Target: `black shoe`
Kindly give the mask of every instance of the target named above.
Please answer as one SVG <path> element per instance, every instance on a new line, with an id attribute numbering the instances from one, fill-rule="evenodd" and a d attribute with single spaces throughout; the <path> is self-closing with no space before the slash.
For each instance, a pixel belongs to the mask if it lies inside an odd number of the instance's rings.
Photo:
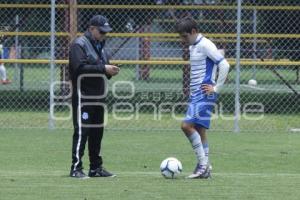
<path id="1" fill-rule="evenodd" d="M 104 169 L 105 168 L 99 167 L 101 168 L 98 168 L 94 170 L 90 169 L 88 175 L 90 177 L 116 177 L 116 175 L 111 173 Z"/>
<path id="2" fill-rule="evenodd" d="M 86 178 L 90 178 L 81 170 L 83 169 L 79 169 L 77 170 L 71 170 L 70 173 L 70 177 L 78 178 L 82 178 L 82 179 Z"/>

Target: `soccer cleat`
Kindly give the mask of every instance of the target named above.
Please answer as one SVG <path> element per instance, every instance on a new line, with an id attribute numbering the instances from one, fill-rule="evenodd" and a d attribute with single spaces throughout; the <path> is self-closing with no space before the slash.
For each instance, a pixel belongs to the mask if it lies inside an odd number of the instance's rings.
<path id="1" fill-rule="evenodd" d="M 88 175 L 90 177 L 116 177 L 116 175 L 109 172 L 102 167 L 100 167 L 94 170 L 90 169 Z"/>
<path id="2" fill-rule="evenodd" d="M 76 178 L 80 178 L 83 179 L 90 178 L 81 170 L 83 169 L 79 169 L 75 170 L 71 170 L 70 173 L 70 177 Z"/>
<path id="3" fill-rule="evenodd" d="M 192 174 L 185 178 L 192 179 L 198 179 L 198 178 L 202 179 L 206 179 L 210 177 L 211 177 L 210 171 L 210 167 L 209 163 L 208 165 L 203 165 L 197 164 L 193 173 L 194 174 Z"/>

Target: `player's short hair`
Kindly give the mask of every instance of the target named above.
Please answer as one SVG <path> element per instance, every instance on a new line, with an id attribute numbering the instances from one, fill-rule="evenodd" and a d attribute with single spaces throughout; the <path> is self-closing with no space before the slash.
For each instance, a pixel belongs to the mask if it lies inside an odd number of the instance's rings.
<path id="1" fill-rule="evenodd" d="M 193 28 L 194 29 L 197 31 L 198 31 L 197 25 L 196 21 L 192 18 L 188 17 L 180 19 L 176 23 L 176 32 L 180 34 L 183 33 L 191 33 Z"/>

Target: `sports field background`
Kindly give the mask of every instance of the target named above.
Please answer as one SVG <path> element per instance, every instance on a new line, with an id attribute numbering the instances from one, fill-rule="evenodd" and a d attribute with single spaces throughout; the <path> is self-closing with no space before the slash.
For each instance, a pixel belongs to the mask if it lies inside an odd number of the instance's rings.
<path id="1" fill-rule="evenodd" d="M 245 92 L 264 92 L 287 93 L 293 93 L 270 69 L 276 69 L 281 76 L 293 86 L 296 90 L 300 90 L 300 86 L 297 77 L 297 71 L 295 66 L 260 66 L 253 69 L 253 66 L 243 66 L 240 76 L 241 90 Z M 147 81 L 142 81 L 136 80 L 136 76 L 135 65 L 122 65 L 120 74 L 112 79 L 113 80 L 109 82 L 111 86 L 116 81 L 132 81 L 135 87 L 136 91 L 182 91 L 182 65 L 151 65 L 150 72 L 150 79 Z M 24 90 L 49 90 L 50 78 L 49 65 L 41 64 L 22 64 L 23 70 L 23 83 Z M 17 68 L 12 64 L 6 64 L 8 77 L 12 77 L 14 81 L 12 84 L 0 87 L 0 90 L 18 90 L 20 86 L 20 72 L 19 67 Z M 232 66 L 223 92 L 235 92 L 235 82 L 236 72 L 234 66 Z M 254 74 L 258 84 L 257 87 L 252 87 L 248 85 L 248 81 L 253 78 Z M 60 81 L 60 65 L 56 66 L 55 80 Z"/>
<path id="2" fill-rule="evenodd" d="M 299 115 L 300 105 L 299 98 L 271 71 L 267 68 L 256 68 L 256 74 L 257 86 L 252 86 L 247 83 L 251 78 L 253 71 L 253 67 L 243 68 L 240 79 L 241 85 L 240 87 L 242 108 L 241 119 L 239 120 L 240 130 L 250 132 L 266 132 L 289 131 L 292 129 L 299 129 Z M 46 65 L 24 65 L 24 79 L 22 91 L 20 89 L 20 77 L 13 65 L 7 65 L 8 73 L 9 77 L 17 77 L 11 85 L 0 86 L 0 91 L 4 94 L 1 98 L 1 118 L 0 123 L 2 127 L 13 128 L 48 128 L 49 120 L 49 83 L 50 77 L 45 76 L 49 74 L 49 70 Z M 151 66 L 151 72 L 149 81 L 136 80 L 134 66 L 126 65 L 121 68 L 120 75 L 109 81 L 109 89 L 111 92 L 113 84 L 119 81 L 127 81 L 131 83 L 134 88 L 130 88 L 128 84 L 118 84 L 116 88 L 116 93 L 121 92 L 129 92 L 133 89 L 134 96 L 130 99 L 116 99 L 110 95 L 107 99 L 111 107 L 114 103 L 131 103 L 136 108 L 136 104 L 146 102 L 151 103 L 155 103 L 158 108 L 161 103 L 170 102 L 174 104 L 179 103 L 185 103 L 188 99 L 180 99 L 182 91 L 182 71 L 181 66 L 172 65 L 168 66 L 163 66 L 155 65 Z M 127 116 L 134 115 L 133 120 L 117 120 L 113 119 L 113 114 L 109 111 L 107 129 L 132 129 L 171 130 L 176 130 L 180 122 L 171 117 L 171 113 L 166 113 L 161 116 L 165 119 L 164 123 L 154 118 L 154 108 L 144 107 L 139 113 L 138 120 L 135 112 L 129 113 L 118 113 L 118 116 Z M 217 113 L 217 119 L 212 120 L 212 129 L 217 130 L 234 131 L 235 81 L 235 69 L 233 68 L 229 75 L 218 102 L 218 107 L 224 113 Z M 65 106 L 63 107 L 55 107 L 54 113 L 55 117 L 62 117 L 67 120 L 54 120 L 55 128 L 71 128 L 70 110 Z M 276 69 L 293 88 L 299 91 L 300 86 L 296 80 L 296 72 L 293 67 L 276 67 Z M 248 120 L 244 117 L 243 109 L 247 103 L 253 103 L 263 104 L 265 110 L 262 112 L 257 112 L 245 114 L 252 119 Z M 183 117 L 186 108 L 179 108 L 176 114 L 177 117 Z M 155 99 L 155 94 L 164 95 L 171 93 L 171 99 L 167 99 L 160 96 Z M 60 81 L 60 70 L 57 71 L 55 80 Z M 56 85 L 55 90 L 59 96 L 60 85 Z M 262 116 L 258 120 L 254 118 L 258 116 Z M 227 118 L 223 119 L 220 115 L 221 114 Z M 142 99 L 144 94 L 146 94 L 146 98 Z M 144 123 L 138 123 L 139 120 Z"/>
<path id="3" fill-rule="evenodd" d="M 243 0 L 241 21 L 237 20 L 237 5 L 235 1 L 204 0 L 171 1 L 147 0 L 123 0 L 101 1 L 94 0 L 56 1 L 55 14 L 55 33 L 51 31 L 51 8 L 49 0 L 0 1 L 0 42 L 6 51 L 15 47 L 20 54 L 11 57 L 24 60 L 4 60 L 8 78 L 12 80 L 12 84 L 0 86 L 0 200 L 115 200 L 154 200 L 193 199 L 209 200 L 213 199 L 226 200 L 298 200 L 300 195 L 300 122 L 299 37 L 300 6 L 299 1 L 291 0 L 280 1 L 272 0 Z M 117 178 L 100 178 L 81 180 L 70 178 L 69 173 L 71 161 L 72 123 L 71 119 L 54 121 L 54 127 L 49 126 L 51 72 L 55 81 L 68 80 L 68 47 L 74 35 L 84 33 L 89 17 L 100 13 L 107 16 L 114 30 L 108 37 L 108 47 L 110 52 L 116 52 L 111 59 L 117 64 L 142 62 L 137 65 L 122 64 L 120 74 L 109 82 L 108 117 L 103 143 L 104 167 L 117 174 Z M 122 101 L 134 104 L 149 102 L 158 105 L 167 101 L 178 103 L 187 102 L 187 97 L 182 95 L 183 85 L 183 70 L 189 67 L 181 63 L 185 48 L 179 41 L 178 35 L 174 31 L 175 17 L 180 17 L 185 14 L 190 14 L 198 22 L 201 33 L 215 42 L 218 48 L 225 51 L 225 57 L 234 63 L 237 51 L 237 21 L 241 22 L 241 73 L 237 73 L 237 66 L 233 64 L 223 91 L 219 98 L 218 105 L 222 104 L 223 111 L 216 120 L 212 120 L 212 128 L 209 132 L 210 158 L 213 167 L 212 180 L 188 180 L 184 178 L 193 171 L 195 164 L 195 156 L 188 141 L 180 130 L 180 120 L 174 120 L 169 113 L 163 113 L 161 120 L 153 119 L 153 110 L 145 106 L 139 114 L 139 118 L 130 120 L 116 120 L 110 110 L 113 105 Z M 240 130 L 238 134 L 234 130 L 235 96 L 240 83 L 240 102 L 243 109 L 247 103 L 256 103 L 264 105 L 264 113 L 249 113 L 246 117 L 257 118 L 264 114 L 259 120 L 246 119 L 244 115 L 245 111 L 241 108 L 241 118 L 238 122 Z M 176 180 L 166 180 L 160 174 L 159 168 L 161 161 L 170 156 L 178 158 L 183 164 L 183 173 Z M 126 81 L 133 84 L 135 94 L 132 99 L 112 98 L 112 85 L 118 81 Z M 62 60 L 64 64 L 56 64 L 52 72 L 50 68 L 50 35 L 55 36 L 55 60 Z M 64 106 L 55 108 L 55 116 L 66 118 L 72 113 Z M 145 80 L 137 72 L 144 67 L 150 69 L 149 79 Z M 116 89 L 119 94 L 128 94 L 132 89 L 125 84 Z M 55 96 L 69 92 L 58 84 L 55 89 Z M 161 98 L 153 99 L 154 94 L 166 94 L 171 93 L 170 99 Z M 184 116 L 185 108 L 179 106 L 175 113 L 179 117 Z M 70 98 L 55 99 L 55 103 L 70 103 Z M 84 172 L 88 171 L 87 151 L 84 157 Z M 247 84 L 250 79 L 258 80 L 256 86 Z M 134 113 L 124 112 L 117 115 L 127 117 Z M 142 99 L 142 94 L 152 94 L 151 98 Z M 162 60 L 168 63 L 158 65 L 153 62 Z M 275 75 L 275 71 L 281 75 L 282 79 Z M 77 19 L 75 24 L 70 18 Z M 241 80 L 236 84 L 237 77 Z M 146 60 L 148 64 L 141 64 Z"/>

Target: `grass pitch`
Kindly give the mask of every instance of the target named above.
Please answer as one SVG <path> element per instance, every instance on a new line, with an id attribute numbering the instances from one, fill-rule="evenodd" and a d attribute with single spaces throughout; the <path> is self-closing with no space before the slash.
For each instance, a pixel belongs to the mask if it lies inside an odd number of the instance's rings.
<path id="1" fill-rule="evenodd" d="M 240 199 L 298 199 L 300 183 L 300 135 L 295 133 L 276 133 L 272 134 L 256 133 L 242 133 L 238 134 L 217 132 L 211 132 L 209 136 L 213 177 L 209 180 L 186 180 L 185 177 L 194 169 L 195 159 L 189 143 L 180 131 L 168 132 L 152 132 L 106 131 L 103 143 L 103 155 L 106 168 L 116 173 L 119 177 L 113 178 L 92 178 L 84 180 L 80 180 L 68 177 L 71 158 L 71 142 L 72 130 L 61 130 L 49 131 L 42 129 L 0 129 L 0 156 L 1 160 L 0 171 L 0 200 L 7 200 L 21 199 L 25 200 L 56 199 L 78 199 L 82 200 L 103 199 L 120 199 L 124 200 L 141 199 Z M 167 180 L 160 175 L 159 168 L 160 162 L 168 156 L 175 156 L 183 163 L 183 172 L 176 180 Z M 84 160 L 85 171 L 88 171 L 88 160 L 86 154 Z"/>

